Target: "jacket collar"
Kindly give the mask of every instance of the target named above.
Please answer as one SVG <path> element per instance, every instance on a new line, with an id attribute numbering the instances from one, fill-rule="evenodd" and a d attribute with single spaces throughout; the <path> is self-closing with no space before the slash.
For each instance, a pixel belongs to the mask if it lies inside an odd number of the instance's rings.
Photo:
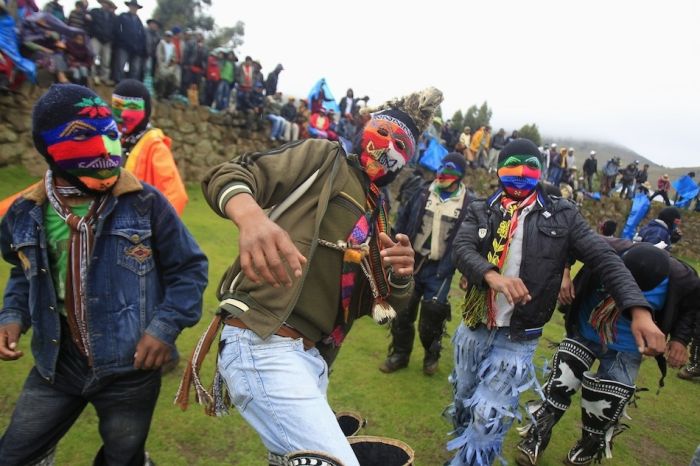
<path id="1" fill-rule="evenodd" d="M 134 175 L 127 171 L 122 169 L 119 177 L 114 187 L 111 191 L 111 196 L 118 197 L 124 194 L 141 191 L 144 187 Z M 47 199 L 46 189 L 43 181 L 37 183 L 28 191 L 22 196 L 26 199 L 32 201 L 37 205 L 43 205 Z"/>

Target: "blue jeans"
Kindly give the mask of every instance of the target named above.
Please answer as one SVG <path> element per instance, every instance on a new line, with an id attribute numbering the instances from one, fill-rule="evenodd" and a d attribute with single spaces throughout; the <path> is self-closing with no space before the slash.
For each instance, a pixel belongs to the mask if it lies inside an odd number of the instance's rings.
<path id="1" fill-rule="evenodd" d="M 222 79 L 219 83 L 216 91 L 215 100 L 215 108 L 218 110 L 225 110 L 228 108 L 231 89 L 230 83 Z"/>
<path id="2" fill-rule="evenodd" d="M 225 325 L 222 333 L 218 369 L 226 384 L 232 402 L 243 417 L 257 432 L 267 449 L 273 453 L 282 455 L 301 450 L 313 450 L 326 452 L 338 458 L 347 466 L 360 466 L 327 401 L 328 367 L 316 348 L 304 350 L 303 341 L 274 335 L 264 341 L 250 330 Z"/>
<path id="3" fill-rule="evenodd" d="M 129 71 L 126 77 L 141 81 L 143 78 L 142 73 L 143 71 L 144 57 L 120 48 L 117 51 L 117 67 L 115 71 L 115 81 L 120 82 L 124 77 L 124 67 L 126 63 L 129 63 Z"/>
<path id="4" fill-rule="evenodd" d="M 286 120 L 282 117 L 278 115 L 270 114 L 266 116 L 272 123 L 270 134 L 270 139 L 272 140 L 281 139 L 283 135 L 284 127 Z"/>
<path id="5" fill-rule="evenodd" d="M 99 421 L 98 427 L 103 444 L 94 461 L 94 465 L 109 465 L 140 466 L 144 465 L 145 445 L 161 383 L 160 371 L 134 371 L 98 379 L 94 377 L 92 370 L 69 338 L 64 338 L 61 345 L 54 384 L 50 383 L 40 376 L 36 368 L 32 369 L 23 387 L 8 427 L 0 441 L 0 462 L 4 466 L 22 466 L 40 459 L 53 449 L 74 423 L 89 402 L 95 407 Z"/>
<path id="6" fill-rule="evenodd" d="M 455 362 L 454 370 L 450 379 L 454 388 L 454 404 L 448 412 L 452 415 L 455 438 L 447 444 L 447 450 L 459 450 L 449 464 L 453 466 L 478 465 L 490 465 L 500 453 L 504 439 L 514 420 L 521 417 L 518 412 L 520 394 L 530 388 L 537 385 L 534 366 L 532 361 L 538 340 L 512 341 L 509 336 L 509 328 L 488 329 L 484 324 L 471 330 L 462 323 L 458 328 L 453 339 Z"/>
<path id="7" fill-rule="evenodd" d="M 589 349 L 600 362 L 596 375 L 600 379 L 616 381 L 628 385 L 634 385 L 642 359 L 642 354 L 637 352 L 621 352 L 614 350 L 604 348 L 600 343 L 589 340 L 577 335 L 574 339 Z"/>
<path id="8" fill-rule="evenodd" d="M 549 174 L 548 181 L 558 187 L 561 177 L 563 173 L 563 169 L 560 167 L 554 166 L 550 166 L 549 170 Z"/>

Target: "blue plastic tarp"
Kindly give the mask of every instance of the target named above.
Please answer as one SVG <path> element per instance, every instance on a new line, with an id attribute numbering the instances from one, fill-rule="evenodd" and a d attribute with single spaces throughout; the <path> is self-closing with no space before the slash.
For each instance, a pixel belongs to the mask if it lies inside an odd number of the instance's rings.
<path id="1" fill-rule="evenodd" d="M 321 78 L 312 88 L 310 92 L 308 97 L 308 101 L 309 109 L 311 110 L 311 106 L 313 101 L 318 98 L 318 96 L 323 89 L 324 99 L 323 106 L 327 111 L 332 110 L 338 114 L 340 113 L 339 106 L 336 101 L 327 83 L 326 82 L 325 78 Z"/>
<path id="2" fill-rule="evenodd" d="M 36 82 L 36 65 L 30 60 L 21 56 L 18 46 L 18 39 L 15 30 L 15 20 L 9 15 L 0 15 L 0 50 L 14 63 L 16 67 L 24 73 L 32 82 Z"/>
<path id="3" fill-rule="evenodd" d="M 678 207 L 686 207 L 698 194 L 700 190 L 694 179 L 687 175 L 684 175 L 672 183 L 672 185 L 678 194 L 680 199 L 674 204 Z"/>
<path id="4" fill-rule="evenodd" d="M 637 193 L 633 201 L 632 206 L 622 233 L 622 238 L 632 240 L 638 226 L 649 211 L 650 205 L 650 201 L 647 195 L 643 193 Z"/>
<path id="5" fill-rule="evenodd" d="M 443 158 L 448 154 L 448 150 L 438 142 L 437 138 L 431 137 L 429 141 L 426 149 L 423 155 L 420 159 L 419 164 L 424 167 L 434 172 L 437 172 L 441 166 Z"/>

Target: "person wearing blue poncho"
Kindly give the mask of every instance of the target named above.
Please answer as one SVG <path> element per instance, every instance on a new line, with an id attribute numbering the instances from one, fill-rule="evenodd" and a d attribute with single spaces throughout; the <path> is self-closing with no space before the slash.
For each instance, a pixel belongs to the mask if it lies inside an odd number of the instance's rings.
<path id="1" fill-rule="evenodd" d="M 32 61 L 25 58 L 20 54 L 18 46 L 18 39 L 15 30 L 16 25 L 15 21 L 5 8 L 4 3 L 0 3 L 0 88 L 13 88 L 22 81 L 14 70 L 22 71 L 32 82 L 36 82 L 36 66 Z"/>

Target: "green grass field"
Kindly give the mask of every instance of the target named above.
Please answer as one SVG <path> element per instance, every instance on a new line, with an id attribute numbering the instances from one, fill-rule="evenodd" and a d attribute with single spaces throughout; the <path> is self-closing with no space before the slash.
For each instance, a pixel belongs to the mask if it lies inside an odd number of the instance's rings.
<path id="1" fill-rule="evenodd" d="M 328 394 L 331 406 L 336 410 L 356 410 L 370 421 L 362 433 L 399 438 L 416 450 L 416 466 L 440 465 L 451 456 L 444 450 L 450 426 L 440 415 L 451 400 L 451 387 L 446 379 L 452 368 L 450 341 L 445 339 L 445 350 L 439 372 L 433 377 L 423 376 L 421 369 L 423 352 L 418 343 L 409 368 L 390 375 L 383 374 L 376 369 L 385 356 L 389 341 L 387 328 L 376 325 L 369 319 L 362 319 L 350 334 L 334 366 Z M 629 408 L 631 430 L 621 435 L 615 443 L 614 459 L 606 462 L 611 465 L 687 465 L 700 439 L 700 385 L 676 379 L 676 370 L 670 370 L 666 385 L 659 396 L 655 395 L 658 371 L 653 360 L 646 360 L 637 383 L 651 390 L 642 394 L 637 408 Z M 257 436 L 235 411 L 228 417 L 208 418 L 197 404 L 184 413 L 172 404 L 183 366 L 182 362 L 178 370 L 165 376 L 147 447 L 157 465 L 264 465 L 266 452 Z M 210 285 L 205 294 L 204 315 L 199 325 L 182 333 L 178 343 L 181 353 L 188 354 L 211 318 L 216 305 L 213 288 L 237 251 L 236 231 L 232 224 L 216 217 L 206 205 L 198 186 L 190 187 L 190 203 L 185 211 L 184 220 L 210 259 Z M 58 446 L 57 465 L 90 465 L 100 443 L 94 410 L 89 407 Z M 29 350 L 29 334 L 19 343 L 26 356 L 17 362 L 0 362 L 0 429 L 5 430 L 25 377 L 33 364 Z M 545 466 L 559 464 L 580 433 L 580 409 L 578 398 L 556 428 L 553 439 L 540 464 Z M 21 168 L 0 168 L 0 198 L 25 187 L 32 181 Z M 553 350 L 547 348 L 548 340 L 559 341 L 564 333 L 562 318 L 557 314 L 546 330 L 535 359 L 538 365 L 551 357 Z M 513 428 L 505 444 L 504 457 L 512 463 L 517 436 Z M 4 285 L 10 270 L 4 261 L 0 266 L 0 282 Z M 460 294 L 455 285 L 452 295 L 454 304 L 458 302 Z M 450 335 L 459 323 L 456 317 L 449 324 Z M 533 393 L 525 393 L 521 401 L 534 399 Z M 205 373 L 211 374 L 213 357 L 210 360 Z"/>

